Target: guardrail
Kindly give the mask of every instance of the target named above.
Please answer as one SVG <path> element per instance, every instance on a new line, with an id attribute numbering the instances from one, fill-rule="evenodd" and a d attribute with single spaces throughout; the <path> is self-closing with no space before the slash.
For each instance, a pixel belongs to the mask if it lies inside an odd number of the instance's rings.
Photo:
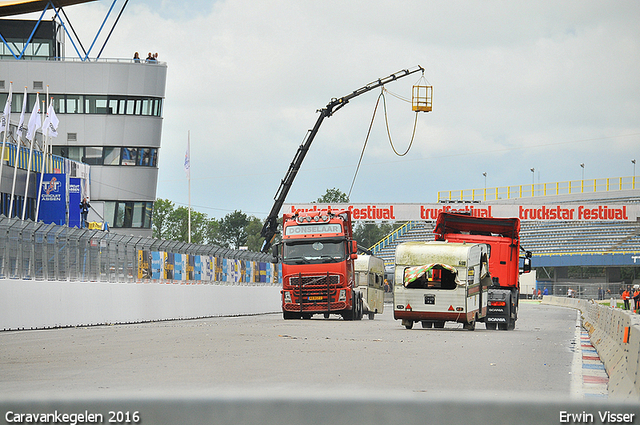
<path id="1" fill-rule="evenodd" d="M 564 195 L 628 190 L 637 189 L 638 186 L 635 175 L 630 177 L 621 177 L 566 181 L 562 182 L 537 183 L 500 187 L 443 191 L 439 191 L 437 195 L 438 202 L 449 201 L 490 201 L 494 200 Z"/>
<path id="2" fill-rule="evenodd" d="M 271 255 L 241 250 L 234 250 L 217 246 L 192 244 L 175 241 L 139 237 L 95 230 L 82 229 L 0 216 L 0 279 L 126 283 L 131 282 L 152 282 L 179 283 L 183 282 L 208 283 L 255 284 L 279 285 L 279 267 L 271 263 Z"/>
<path id="3" fill-rule="evenodd" d="M 640 316 L 620 309 L 601 305 L 592 301 L 564 297 L 544 296 L 543 303 L 570 307 L 580 310 L 582 314 L 583 325 L 590 335 L 591 340 L 601 359 L 609 376 L 608 392 L 610 398 L 631 401 L 640 401 Z"/>

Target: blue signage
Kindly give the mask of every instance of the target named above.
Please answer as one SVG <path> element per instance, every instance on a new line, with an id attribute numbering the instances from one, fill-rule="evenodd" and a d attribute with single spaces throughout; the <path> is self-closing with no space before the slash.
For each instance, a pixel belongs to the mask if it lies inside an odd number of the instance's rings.
<path id="1" fill-rule="evenodd" d="M 82 179 L 78 178 L 69 178 L 69 187 L 68 191 L 69 195 L 69 222 L 68 227 L 74 227 L 81 228 L 81 211 L 80 204 L 82 200 L 81 198 L 82 188 Z"/>
<path id="2" fill-rule="evenodd" d="M 44 173 L 40 182 L 41 186 L 40 207 L 39 209 L 38 220 L 47 223 L 54 223 L 58 225 L 65 225 L 67 222 L 67 183 L 66 174 Z"/>

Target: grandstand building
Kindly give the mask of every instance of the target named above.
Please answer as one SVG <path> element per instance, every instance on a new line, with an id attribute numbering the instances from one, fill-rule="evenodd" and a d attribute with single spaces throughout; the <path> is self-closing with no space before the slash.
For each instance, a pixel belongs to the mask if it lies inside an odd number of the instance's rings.
<path id="1" fill-rule="evenodd" d="M 15 134 L 21 110 L 25 86 L 27 91 L 27 114 L 31 112 L 38 92 L 41 100 L 45 100 L 48 93 L 59 121 L 58 136 L 51 139 L 51 153 L 59 162 L 86 164 L 91 168 L 84 189 L 90 200 L 89 221 L 105 221 L 112 232 L 141 236 L 152 236 L 151 221 L 156 192 L 167 67 L 165 63 L 140 61 L 129 59 L 90 58 L 88 54 L 78 53 L 83 43 L 74 42 L 69 24 L 62 21 L 61 7 L 86 2 L 78 0 L 56 1 L 55 20 L 46 22 L 12 19 L 0 19 L 0 104 L 4 105 L 12 82 L 13 94 L 10 136 Z M 48 2 L 11 2 L 0 7 L 0 18 L 31 12 L 41 12 Z M 0 185 L 1 199 L 1 212 L 7 216 L 11 194 L 14 168 L 10 165 L 3 167 Z M 34 183 L 28 194 L 30 207 L 35 203 L 37 192 Z M 25 182 L 26 166 L 18 165 L 18 182 Z M 37 148 L 42 148 L 42 136 L 37 134 Z M 27 217 L 35 220 L 34 209 L 30 208 Z M 77 53 L 79 57 L 67 57 L 66 51 Z M 14 136 L 9 138 L 8 143 L 16 145 L 17 141 Z M 32 174 L 41 168 L 36 164 Z M 68 208 L 80 208 L 73 204 Z M 73 46 L 67 46 L 67 39 Z"/>
<path id="2" fill-rule="evenodd" d="M 584 297 L 597 297 L 599 286 L 610 290 L 612 295 L 617 296 L 621 286 L 640 282 L 640 190 L 634 177 L 624 177 L 481 189 L 439 192 L 437 204 L 422 204 L 332 205 L 332 208 L 346 208 L 352 210 L 355 220 L 380 220 L 371 212 L 390 211 L 392 217 L 390 221 L 403 221 L 403 225 L 370 248 L 374 254 L 384 259 L 386 265 L 393 265 L 396 245 L 409 240 L 429 241 L 434 239 L 433 230 L 438 211 L 464 211 L 478 216 L 517 217 L 521 219 L 521 245 L 533 254 L 532 265 L 537 271 L 537 287 L 547 287 L 553 294 L 564 295 L 570 286 Z M 576 266 L 601 268 L 601 277 L 589 279 L 573 279 L 569 277 L 569 268 Z M 284 210 L 291 213 L 297 209 L 322 208 L 323 204 L 285 204 Z"/>

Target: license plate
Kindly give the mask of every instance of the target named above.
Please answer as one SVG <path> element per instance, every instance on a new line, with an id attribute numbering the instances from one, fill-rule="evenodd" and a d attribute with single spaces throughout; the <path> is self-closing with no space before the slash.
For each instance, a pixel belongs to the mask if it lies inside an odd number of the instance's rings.
<path id="1" fill-rule="evenodd" d="M 321 300 L 324 298 L 321 296 L 309 296 L 309 298 L 308 298 L 310 301 Z"/>
<path id="2" fill-rule="evenodd" d="M 435 303 L 435 295 L 425 295 L 424 299 L 426 304 L 434 305 Z"/>

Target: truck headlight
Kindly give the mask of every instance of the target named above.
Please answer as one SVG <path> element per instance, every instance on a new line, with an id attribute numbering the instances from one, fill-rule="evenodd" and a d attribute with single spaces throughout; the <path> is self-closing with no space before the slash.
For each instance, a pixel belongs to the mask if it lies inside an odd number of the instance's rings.
<path id="1" fill-rule="evenodd" d="M 339 293 L 339 297 L 338 301 L 346 301 L 346 291 L 345 289 L 341 289 Z"/>
<path id="2" fill-rule="evenodd" d="M 284 292 L 284 302 L 287 303 L 291 303 L 292 301 L 290 292 Z"/>

